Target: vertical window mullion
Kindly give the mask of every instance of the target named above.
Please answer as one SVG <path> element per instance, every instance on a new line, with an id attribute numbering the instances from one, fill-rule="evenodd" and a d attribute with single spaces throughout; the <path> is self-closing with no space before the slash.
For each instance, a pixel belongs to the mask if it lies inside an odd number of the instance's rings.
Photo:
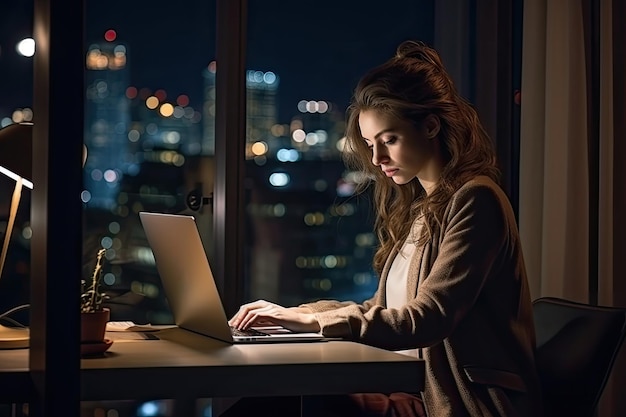
<path id="1" fill-rule="evenodd" d="M 215 161 L 216 173 L 214 195 L 214 250 L 213 272 L 222 297 L 227 315 L 232 315 L 240 303 L 243 284 L 243 192 L 245 137 L 245 53 L 247 5 L 246 0 L 217 0 L 216 9 L 216 106 L 215 133 Z"/>

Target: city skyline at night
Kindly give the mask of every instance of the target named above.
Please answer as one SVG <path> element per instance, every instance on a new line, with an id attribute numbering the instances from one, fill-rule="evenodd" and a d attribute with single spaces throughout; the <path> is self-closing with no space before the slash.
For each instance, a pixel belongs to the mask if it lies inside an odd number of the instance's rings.
<path id="1" fill-rule="evenodd" d="M 343 108 L 347 105 L 353 88 L 362 72 L 388 58 L 402 39 L 411 38 L 432 42 L 432 1 L 390 0 L 396 4 L 378 13 L 359 13 L 375 5 L 374 1 L 336 3 L 330 0 L 323 0 L 312 6 L 267 1 L 249 2 L 249 9 L 246 59 L 247 67 L 281 74 L 279 120 L 286 121 L 291 113 L 288 107 L 297 105 L 300 100 L 328 100 Z M 119 0 L 86 3 L 85 24 L 85 51 L 91 42 L 99 42 L 110 29 L 116 30 L 119 41 L 127 44 L 134 63 L 129 70 L 131 84 L 153 90 L 164 89 L 170 96 L 187 95 L 195 108 L 202 104 L 202 72 L 215 57 L 215 1 L 187 1 L 174 8 L 165 0 L 152 1 L 149 8 Z M 15 109 L 32 106 L 32 58 L 20 56 L 14 51 L 18 40 L 32 36 L 32 1 L 14 0 L 0 6 L 0 115 L 0 119 Z M 393 10 L 404 10 L 401 15 Z"/>
<path id="2" fill-rule="evenodd" d="M 340 287 L 343 295 L 350 293 L 350 286 L 368 284 L 368 225 L 365 204 L 354 213 L 349 204 L 336 208 L 351 196 L 350 181 L 341 162 L 339 141 L 343 133 L 344 111 L 356 82 L 365 70 L 386 60 L 401 41 L 410 38 L 432 42 L 432 1 L 389 0 L 398 4 L 376 14 L 365 11 L 376 4 L 372 1 L 321 2 L 312 5 L 262 1 L 248 3 L 246 66 L 253 78 L 260 74 L 280 81 L 278 89 L 252 88 L 247 107 L 259 104 L 262 112 L 247 134 L 245 194 L 260 201 L 250 201 L 246 212 L 260 223 L 249 245 L 264 249 L 256 255 L 262 264 L 251 259 L 247 270 L 280 277 L 287 273 L 291 280 L 275 287 L 279 294 L 293 300 L 304 297 L 306 288 L 321 294 Z M 87 142 L 90 152 L 86 167 L 85 210 L 90 239 L 104 234 L 104 240 L 88 241 L 87 248 L 105 243 L 122 255 L 111 268 L 109 281 L 146 299 L 155 294 L 154 274 L 137 265 L 130 283 L 123 273 L 132 254 L 119 248 L 138 244 L 130 239 L 137 225 L 125 225 L 120 221 L 142 207 L 166 211 L 185 210 L 185 194 L 199 187 L 205 195 L 212 191 L 212 161 L 194 150 L 194 130 L 211 129 L 206 112 L 206 73 L 215 57 L 215 2 L 185 2 L 173 9 L 169 1 L 155 0 L 146 8 L 118 0 L 85 4 L 85 91 Z M 21 114 L 36 119 L 28 107 L 32 105 L 32 58 L 17 55 L 14 46 L 19 40 L 32 35 L 32 2 L 15 1 L 3 6 L 7 12 L 0 16 L 0 120 L 10 118 L 16 109 L 27 109 Z M 89 64 L 100 65 L 102 56 L 90 56 L 91 46 L 103 43 L 121 46 L 102 80 Z M 340 276 L 357 238 L 356 250 L 362 261 L 354 276 Z M 302 227 L 302 247 L 291 246 L 284 232 Z M 190 131 L 175 114 L 189 110 L 199 117 Z M 156 113 L 166 101 L 171 111 L 169 118 Z M 204 228 L 209 226 L 210 212 L 198 213 Z M 285 271 L 267 267 L 282 258 Z M 100 152 L 115 143 L 113 154 Z M 281 238 L 270 243 L 267 239 L 270 235 Z M 99 210 L 88 209 L 98 201 Z M 330 282 L 340 277 L 342 284 Z M 288 248 L 290 255 L 279 255 Z M 111 84 L 123 80 L 124 86 Z"/>

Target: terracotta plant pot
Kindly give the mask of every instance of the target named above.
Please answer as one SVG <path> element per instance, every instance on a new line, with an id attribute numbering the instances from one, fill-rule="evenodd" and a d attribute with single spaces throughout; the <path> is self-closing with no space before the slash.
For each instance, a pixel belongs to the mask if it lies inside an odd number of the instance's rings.
<path id="1" fill-rule="evenodd" d="M 106 325 L 110 318 L 110 311 L 107 307 L 100 311 L 89 313 L 81 313 L 81 343 L 100 343 L 104 341 L 105 337 Z"/>

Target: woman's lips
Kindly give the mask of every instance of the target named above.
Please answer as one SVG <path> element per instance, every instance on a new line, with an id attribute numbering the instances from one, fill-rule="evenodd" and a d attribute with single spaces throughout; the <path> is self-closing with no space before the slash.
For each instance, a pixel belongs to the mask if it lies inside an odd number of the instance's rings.
<path id="1" fill-rule="evenodd" d="M 384 172 L 385 173 L 387 177 L 391 177 L 399 170 L 397 169 L 385 169 Z"/>

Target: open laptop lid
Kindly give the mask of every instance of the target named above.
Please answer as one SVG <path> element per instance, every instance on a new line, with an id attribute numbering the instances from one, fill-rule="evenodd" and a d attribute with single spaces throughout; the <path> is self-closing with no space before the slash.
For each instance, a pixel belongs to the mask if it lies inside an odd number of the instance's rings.
<path id="1" fill-rule="evenodd" d="M 230 343 L 240 343 L 247 342 L 256 343 L 263 342 L 314 341 L 327 340 L 319 333 L 294 333 L 282 328 L 264 330 L 271 336 L 232 336 L 225 313 L 194 217 L 189 215 L 140 212 L 140 217 L 146 236 L 151 247 L 167 299 L 176 325 L 182 328 Z"/>
<path id="2" fill-rule="evenodd" d="M 233 339 L 228 325 L 228 321 L 219 295 L 195 221 L 194 216 L 139 212 L 140 219 L 155 259 L 156 264 L 171 311 L 176 325 L 182 328 L 232 343 Z"/>

